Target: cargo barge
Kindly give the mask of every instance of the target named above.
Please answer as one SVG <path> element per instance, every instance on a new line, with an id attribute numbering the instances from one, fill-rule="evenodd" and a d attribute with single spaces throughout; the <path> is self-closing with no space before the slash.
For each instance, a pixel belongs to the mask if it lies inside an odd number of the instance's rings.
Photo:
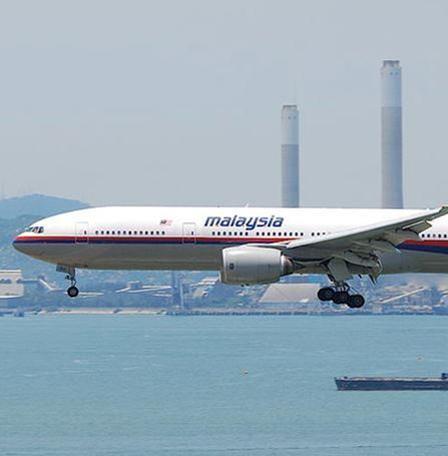
<path id="1" fill-rule="evenodd" d="M 335 381 L 338 391 L 350 390 L 369 391 L 392 390 L 396 391 L 403 390 L 448 390 L 448 373 L 442 373 L 440 377 L 345 377 L 336 377 Z"/>

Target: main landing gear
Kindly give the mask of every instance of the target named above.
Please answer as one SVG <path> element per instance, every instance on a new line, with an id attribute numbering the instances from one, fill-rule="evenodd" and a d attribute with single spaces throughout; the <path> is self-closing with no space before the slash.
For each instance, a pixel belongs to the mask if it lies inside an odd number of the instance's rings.
<path id="1" fill-rule="evenodd" d="M 359 294 L 349 294 L 350 287 L 345 283 L 338 285 L 334 287 L 327 287 L 321 288 L 318 292 L 318 296 L 319 300 L 324 301 L 332 301 L 336 304 L 345 304 L 351 308 L 361 308 L 365 304 L 365 300 L 363 296 Z"/>
<path id="2" fill-rule="evenodd" d="M 76 271 L 74 267 L 62 265 L 57 265 L 56 271 L 61 272 L 62 272 L 66 273 L 65 279 L 70 281 L 70 285 L 68 289 L 67 288 L 67 293 L 70 298 L 74 298 L 78 296 L 79 292 L 79 290 L 76 286 Z"/>

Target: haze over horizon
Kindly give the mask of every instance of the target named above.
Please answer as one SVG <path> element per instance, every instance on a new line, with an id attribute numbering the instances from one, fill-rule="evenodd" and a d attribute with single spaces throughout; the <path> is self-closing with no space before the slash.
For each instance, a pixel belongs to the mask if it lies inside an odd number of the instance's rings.
<path id="1" fill-rule="evenodd" d="M 63 2 L 45 1 L 4 4 L 0 21 L 0 50 L 3 62 L 0 144 L 3 158 L 0 181 L 7 196 L 41 193 L 76 199 L 95 204 L 210 205 L 280 205 L 280 110 L 283 103 L 298 103 L 300 112 L 301 198 L 304 206 L 380 206 L 380 66 L 383 59 L 400 59 L 403 70 L 404 196 L 407 207 L 429 207 L 448 202 L 448 184 L 444 176 L 448 161 L 445 120 L 448 97 L 448 60 L 446 56 L 448 3 L 435 0 L 410 4 L 405 1 L 260 1 L 122 2 L 91 1 Z"/>

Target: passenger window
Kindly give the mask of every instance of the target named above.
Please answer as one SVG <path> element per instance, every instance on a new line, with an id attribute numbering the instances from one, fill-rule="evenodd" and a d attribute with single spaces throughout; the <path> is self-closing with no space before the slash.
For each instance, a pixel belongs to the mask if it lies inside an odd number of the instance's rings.
<path id="1" fill-rule="evenodd" d="M 106 234 L 109 235 L 111 233 L 108 231 L 106 231 Z"/>
<path id="2" fill-rule="evenodd" d="M 115 231 L 112 231 L 111 234 L 114 235 L 115 235 Z"/>

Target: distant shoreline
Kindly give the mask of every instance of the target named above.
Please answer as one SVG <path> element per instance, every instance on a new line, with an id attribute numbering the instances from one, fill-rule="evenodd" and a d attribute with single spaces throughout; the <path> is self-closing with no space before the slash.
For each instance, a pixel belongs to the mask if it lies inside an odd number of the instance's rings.
<path id="1" fill-rule="evenodd" d="M 17 317 L 28 316 L 77 315 L 127 315 L 164 316 L 177 316 L 181 317 L 196 316 L 262 316 L 328 316 L 332 317 L 343 316 L 360 316 L 419 315 L 446 316 L 447 314 L 440 313 L 408 312 L 390 312 L 380 313 L 348 311 L 328 311 L 326 310 L 310 312 L 293 310 L 257 309 L 241 309 L 237 308 L 215 309 L 209 308 L 197 309 L 171 310 L 156 308 L 139 308 L 135 307 L 123 308 L 99 307 L 66 307 L 55 309 L 42 309 L 38 311 L 31 309 L 0 309 L 0 316 L 13 316 Z"/>

